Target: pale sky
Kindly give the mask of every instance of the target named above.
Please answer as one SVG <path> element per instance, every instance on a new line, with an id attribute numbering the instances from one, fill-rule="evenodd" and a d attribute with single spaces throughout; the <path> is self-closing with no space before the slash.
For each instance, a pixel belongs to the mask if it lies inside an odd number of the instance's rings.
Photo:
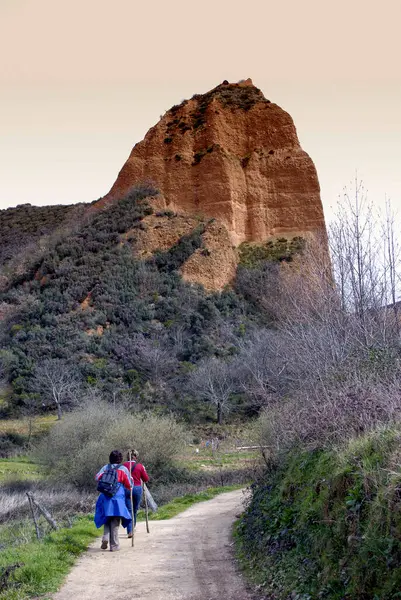
<path id="1" fill-rule="evenodd" d="M 293 117 L 303 148 L 310 154 L 317 168 L 326 215 L 357 169 L 375 203 L 381 203 L 386 193 L 401 213 L 401 34 L 401 0 L 275 0 L 156 0 L 151 1 L 123 0 L 0 0 L 0 209 L 26 202 L 37 205 L 91 201 L 107 194 L 131 149 L 171 106 L 196 93 L 203 93 L 227 79 L 232 82 L 251 77 L 267 98 L 283 107 Z"/>

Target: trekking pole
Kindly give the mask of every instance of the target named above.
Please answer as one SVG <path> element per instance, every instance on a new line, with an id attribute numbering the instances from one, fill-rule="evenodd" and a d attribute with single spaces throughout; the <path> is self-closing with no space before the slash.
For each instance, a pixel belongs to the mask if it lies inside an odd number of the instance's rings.
<path id="1" fill-rule="evenodd" d="M 146 527 L 147 533 L 150 533 L 149 527 L 148 512 L 148 506 L 146 492 L 146 486 L 144 482 L 142 482 L 143 487 L 143 491 L 145 504 L 145 511 Z"/>
<path id="2" fill-rule="evenodd" d="M 132 529 L 131 546 L 134 547 L 134 520 L 133 499 L 133 485 L 131 469 L 132 469 L 132 453 L 130 449 L 129 454 L 130 474 L 130 485 L 131 483 L 130 490 L 131 511 L 132 525 Z"/>

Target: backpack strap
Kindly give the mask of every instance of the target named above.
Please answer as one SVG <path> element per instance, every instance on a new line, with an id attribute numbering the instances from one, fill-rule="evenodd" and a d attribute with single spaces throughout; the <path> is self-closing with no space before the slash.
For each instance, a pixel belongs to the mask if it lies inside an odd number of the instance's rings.
<path id="1" fill-rule="evenodd" d="M 117 472 L 122 465 L 121 464 L 117 464 L 114 468 L 111 463 L 109 463 L 106 468 L 105 471 L 111 471 L 115 470 Z"/>

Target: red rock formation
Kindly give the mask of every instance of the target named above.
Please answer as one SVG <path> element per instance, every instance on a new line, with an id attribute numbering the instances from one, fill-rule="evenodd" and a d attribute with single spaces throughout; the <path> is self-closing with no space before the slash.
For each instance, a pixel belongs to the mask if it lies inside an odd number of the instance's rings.
<path id="1" fill-rule="evenodd" d="M 186 281 L 193 283 L 201 283 L 207 291 L 222 289 L 225 285 L 233 280 L 235 276 L 238 259 L 237 253 L 232 247 L 228 231 L 224 225 L 216 220 L 212 219 L 208 221 L 203 221 L 204 232 L 201 236 L 202 240 L 202 248 L 197 249 L 192 255 L 182 266 L 180 270 L 181 274 Z M 198 218 L 176 214 L 165 216 L 161 213 L 156 213 L 145 217 L 142 222 L 145 228 L 139 230 L 129 231 L 123 236 L 129 240 L 132 233 L 135 239 L 134 248 L 135 254 L 142 258 L 148 258 L 157 250 L 166 251 L 177 243 L 182 237 L 191 233 L 201 224 Z"/>
<path id="2" fill-rule="evenodd" d="M 237 245 L 243 241 L 260 242 L 277 235 L 296 235 L 325 230 L 318 178 L 313 162 L 300 146 L 293 121 L 289 114 L 265 98 L 260 90 L 254 87 L 251 79 L 237 84 L 223 83 L 206 94 L 196 95 L 191 99 L 171 108 L 134 148 L 108 195 L 100 201 L 100 205 L 122 195 L 134 184 L 148 179 L 154 182 L 164 196 L 167 207 L 177 212 L 216 218 L 227 226 L 233 245 Z"/>

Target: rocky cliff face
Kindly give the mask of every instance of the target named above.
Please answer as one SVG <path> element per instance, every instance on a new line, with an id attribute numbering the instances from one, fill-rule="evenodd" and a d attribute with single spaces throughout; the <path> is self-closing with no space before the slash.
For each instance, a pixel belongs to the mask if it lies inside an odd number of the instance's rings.
<path id="1" fill-rule="evenodd" d="M 100 201 L 101 205 L 123 195 L 132 185 L 147 179 L 153 181 L 163 194 L 166 207 L 176 212 L 215 218 L 227 228 L 232 245 L 236 246 L 244 241 L 261 242 L 278 235 L 286 237 L 325 230 L 318 178 L 312 160 L 300 146 L 293 121 L 289 114 L 265 98 L 260 90 L 248 80 L 235 84 L 224 82 L 204 95 L 196 95 L 191 99 L 171 108 L 133 149 L 108 195 Z"/>
<path id="2" fill-rule="evenodd" d="M 187 236 L 201 227 L 203 232 L 201 236 L 202 244 L 184 263 L 180 270 L 182 277 L 190 283 L 201 283 L 207 291 L 219 290 L 235 278 L 238 259 L 237 253 L 232 246 L 229 234 L 226 227 L 216 219 L 206 220 L 192 216 L 176 214 L 165 214 L 161 211 L 145 217 L 142 222 L 143 228 L 132 233 L 135 238 L 134 253 L 141 258 L 148 258 L 157 250 L 166 251 L 173 247 L 183 236 Z M 128 240 L 132 232 L 128 231 L 125 236 Z"/>

